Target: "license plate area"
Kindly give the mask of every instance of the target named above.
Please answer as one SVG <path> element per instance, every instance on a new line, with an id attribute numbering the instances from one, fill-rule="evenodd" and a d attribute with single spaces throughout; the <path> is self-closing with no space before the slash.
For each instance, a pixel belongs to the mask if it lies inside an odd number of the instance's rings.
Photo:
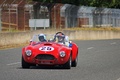
<path id="1" fill-rule="evenodd" d="M 44 61 L 46 60 L 42 60 L 38 62 L 40 63 L 38 64 L 44 64 L 49 65 L 54 64 L 54 61 L 46 61 L 48 60 Z"/>

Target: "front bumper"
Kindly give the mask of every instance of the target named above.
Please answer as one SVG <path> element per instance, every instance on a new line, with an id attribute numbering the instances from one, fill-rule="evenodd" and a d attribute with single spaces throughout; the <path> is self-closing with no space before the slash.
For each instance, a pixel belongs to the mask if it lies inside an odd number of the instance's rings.
<path id="1" fill-rule="evenodd" d="M 34 59 L 36 64 L 43 65 L 55 65 L 57 63 L 57 59 L 52 55 L 48 54 L 40 54 L 36 56 L 35 59 Z"/>
<path id="2" fill-rule="evenodd" d="M 25 61 L 29 63 L 41 65 L 60 65 L 65 64 L 68 60 L 68 58 L 67 57 L 61 58 L 60 56 L 56 56 L 48 54 L 39 54 L 34 57 L 34 56 L 29 57 L 25 57 Z"/>
<path id="3" fill-rule="evenodd" d="M 43 60 L 35 59 L 35 63 L 41 65 L 55 65 L 57 62 L 57 60 Z"/>

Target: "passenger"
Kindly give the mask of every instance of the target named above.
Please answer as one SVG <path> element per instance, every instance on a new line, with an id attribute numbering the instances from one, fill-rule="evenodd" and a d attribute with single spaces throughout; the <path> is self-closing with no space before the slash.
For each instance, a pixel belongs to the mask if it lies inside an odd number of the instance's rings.
<path id="1" fill-rule="evenodd" d="M 39 34 L 38 37 L 40 42 L 46 42 L 47 41 L 46 38 L 45 34 Z"/>

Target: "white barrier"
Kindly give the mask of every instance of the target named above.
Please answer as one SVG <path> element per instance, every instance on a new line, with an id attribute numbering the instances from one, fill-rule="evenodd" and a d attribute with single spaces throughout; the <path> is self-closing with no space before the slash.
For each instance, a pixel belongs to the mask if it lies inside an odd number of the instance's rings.
<path id="1" fill-rule="evenodd" d="M 80 31 L 74 30 L 75 31 L 70 30 L 72 31 L 67 30 L 63 30 L 62 32 L 66 34 L 68 37 L 69 35 L 69 39 L 72 40 L 90 40 L 105 39 L 120 39 L 120 32 L 116 31 L 88 31 L 90 30 L 86 31 L 82 31 L 84 30 Z M 32 35 L 37 34 L 43 33 L 48 34 L 54 34 L 58 31 L 59 31 L 61 30 L 39 30 L 37 31 L 23 32 L 8 33 L 0 33 L 0 46 L 4 46 L 11 45 L 21 44 L 28 43 L 29 41 L 32 37 Z"/>

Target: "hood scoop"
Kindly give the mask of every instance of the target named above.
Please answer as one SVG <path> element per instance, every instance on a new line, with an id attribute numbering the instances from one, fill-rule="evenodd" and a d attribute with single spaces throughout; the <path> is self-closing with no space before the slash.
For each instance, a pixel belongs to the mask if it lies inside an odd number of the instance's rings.
<path id="1" fill-rule="evenodd" d="M 44 45 L 49 46 L 53 45 L 50 43 L 45 43 Z"/>

